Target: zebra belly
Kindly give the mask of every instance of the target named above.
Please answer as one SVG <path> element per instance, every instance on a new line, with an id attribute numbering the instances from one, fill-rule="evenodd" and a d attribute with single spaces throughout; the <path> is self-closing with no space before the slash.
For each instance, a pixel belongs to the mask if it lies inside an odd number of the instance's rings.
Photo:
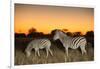
<path id="1" fill-rule="evenodd" d="M 40 47 L 40 49 L 43 49 L 45 47 Z"/>
<path id="2" fill-rule="evenodd" d="M 69 46 L 69 48 L 76 49 L 80 46 Z"/>

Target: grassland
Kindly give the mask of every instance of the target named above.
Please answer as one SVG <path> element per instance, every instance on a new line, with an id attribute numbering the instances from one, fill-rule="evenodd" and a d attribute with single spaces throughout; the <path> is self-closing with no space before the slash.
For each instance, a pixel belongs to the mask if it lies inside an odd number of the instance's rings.
<path id="1" fill-rule="evenodd" d="M 41 56 L 40 57 L 36 56 L 35 57 L 34 50 L 35 49 L 33 49 L 30 57 L 28 59 L 26 56 L 24 52 L 25 48 L 26 48 L 28 43 L 32 40 L 34 39 L 30 38 L 15 38 L 15 58 L 14 56 L 15 60 L 14 58 L 15 64 L 16 65 L 22 65 L 37 64 L 41 64 L 56 63 L 63 63 L 67 62 L 65 63 L 69 62 L 73 62 L 86 61 L 93 61 L 94 59 L 94 48 L 93 48 L 91 43 L 88 43 L 87 47 L 86 45 L 87 54 L 83 55 L 81 55 L 81 53 L 80 49 L 72 50 L 74 49 L 69 49 L 69 57 L 66 57 L 65 52 L 65 51 L 62 45 L 59 41 L 55 42 L 51 40 L 52 42 L 51 50 L 52 50 L 54 56 L 51 56 L 50 53 L 48 58 L 46 58 L 46 53 L 45 49 L 41 50 L 40 49 L 40 54 Z"/>

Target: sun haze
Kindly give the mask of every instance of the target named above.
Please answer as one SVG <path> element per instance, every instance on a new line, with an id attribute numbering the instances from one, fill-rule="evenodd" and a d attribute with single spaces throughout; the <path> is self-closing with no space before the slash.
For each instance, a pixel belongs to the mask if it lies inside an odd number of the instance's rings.
<path id="1" fill-rule="evenodd" d="M 36 32 L 42 32 L 46 34 L 51 32 L 52 30 L 57 29 L 69 29 L 67 30 L 71 32 L 75 32 L 79 31 L 83 33 L 86 33 L 88 31 L 92 31 L 90 30 L 94 31 L 94 9 L 92 8 L 88 8 L 72 7 L 68 7 L 56 6 L 52 6 L 36 5 L 20 4 L 15 4 L 15 9 L 14 13 L 15 11 L 14 18 L 15 28 L 15 32 L 20 33 L 25 33 L 27 34 L 29 29 L 33 27 L 34 28 L 38 31 Z"/>

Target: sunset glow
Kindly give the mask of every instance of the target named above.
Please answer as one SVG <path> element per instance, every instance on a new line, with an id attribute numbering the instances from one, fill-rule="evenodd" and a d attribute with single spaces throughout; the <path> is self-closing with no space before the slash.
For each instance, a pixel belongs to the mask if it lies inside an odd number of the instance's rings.
<path id="1" fill-rule="evenodd" d="M 75 7 L 77 8 L 73 7 L 65 7 L 51 6 L 35 5 L 19 4 L 15 4 L 15 15 L 14 13 L 15 17 L 14 15 L 15 19 L 14 17 L 15 27 L 15 32 L 20 33 L 25 33 L 27 34 L 29 29 L 33 27 L 34 28 L 38 31 L 36 32 L 42 32 L 46 34 L 51 32 L 52 30 L 57 29 L 69 29 L 67 30 L 71 32 L 75 32 L 79 31 L 83 33 L 87 33 L 85 32 L 93 30 L 94 32 L 94 9 L 92 8 L 83 8 Z"/>

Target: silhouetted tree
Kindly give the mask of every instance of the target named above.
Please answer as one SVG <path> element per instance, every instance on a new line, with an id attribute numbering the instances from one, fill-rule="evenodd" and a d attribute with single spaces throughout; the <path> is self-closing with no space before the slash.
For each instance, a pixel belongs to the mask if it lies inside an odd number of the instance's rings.
<path id="1" fill-rule="evenodd" d="M 85 36 L 87 40 L 87 42 L 90 42 L 94 48 L 94 32 L 92 31 L 87 31 L 87 34 L 86 32 Z"/>
<path id="2" fill-rule="evenodd" d="M 27 37 L 31 38 L 36 37 L 43 37 L 44 36 L 43 32 L 36 32 L 38 31 L 34 28 L 30 28 L 32 29 L 29 29 L 28 33 L 29 32 L 27 36 Z"/>
<path id="3" fill-rule="evenodd" d="M 36 32 L 36 29 L 34 28 L 30 28 L 28 32 L 29 32 L 29 34 Z"/>
<path id="4" fill-rule="evenodd" d="M 89 37 L 94 37 L 94 32 L 92 31 L 88 31 L 85 35 Z"/>
<path id="5" fill-rule="evenodd" d="M 15 38 L 25 38 L 27 36 L 23 33 L 15 33 Z"/>
<path id="6" fill-rule="evenodd" d="M 75 36 L 82 36 L 82 33 L 80 32 L 74 32 L 73 35 L 73 36 L 77 37 Z"/>
<path id="7" fill-rule="evenodd" d="M 65 33 L 69 36 L 73 36 L 73 33 L 69 32 Z"/>
<path id="8" fill-rule="evenodd" d="M 67 29 L 62 29 L 62 31 L 67 32 L 69 30 Z"/>
<path id="9" fill-rule="evenodd" d="M 45 35 L 41 32 L 33 32 L 35 33 L 31 33 L 26 36 L 31 38 L 35 37 L 43 37 Z"/>

